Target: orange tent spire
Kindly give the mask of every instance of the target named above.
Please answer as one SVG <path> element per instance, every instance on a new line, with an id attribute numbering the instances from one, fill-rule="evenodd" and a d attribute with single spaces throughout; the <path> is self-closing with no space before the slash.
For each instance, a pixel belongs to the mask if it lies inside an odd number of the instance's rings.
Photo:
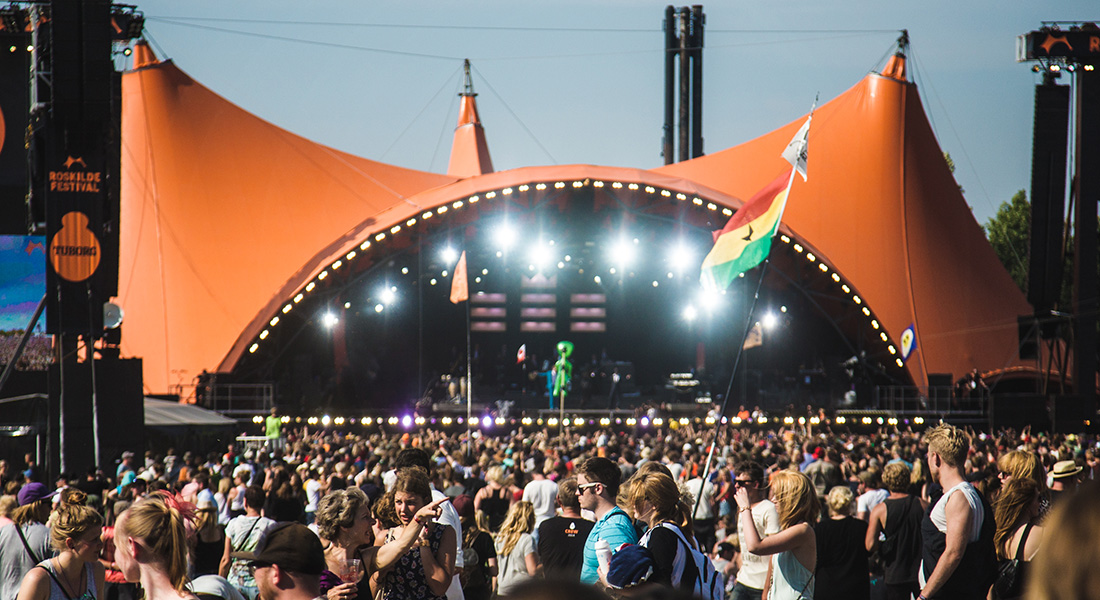
<path id="1" fill-rule="evenodd" d="M 906 54 L 909 43 L 907 30 L 902 30 L 902 34 L 898 39 L 898 49 L 894 55 L 889 58 L 881 74 L 881 75 L 903 82 L 907 81 L 906 62 Z"/>
<path id="2" fill-rule="evenodd" d="M 460 94 L 461 100 L 458 122 L 455 131 L 447 174 L 459 177 L 470 177 L 494 172 L 484 132 L 477 111 L 475 97 L 470 76 L 470 64 L 468 59 L 464 61 L 465 82 L 464 91 Z"/>
<path id="3" fill-rule="evenodd" d="M 159 63 L 158 58 L 145 40 L 141 40 L 134 46 L 133 53 L 133 64 L 132 68 L 135 70 Z"/>

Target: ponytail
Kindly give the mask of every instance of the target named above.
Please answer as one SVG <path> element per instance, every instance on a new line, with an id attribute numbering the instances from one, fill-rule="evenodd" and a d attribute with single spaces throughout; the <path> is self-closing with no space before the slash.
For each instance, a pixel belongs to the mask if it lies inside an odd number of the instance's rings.
<path id="1" fill-rule="evenodd" d="M 178 499 L 165 491 L 158 491 L 141 500 L 125 512 L 125 517 L 116 529 L 116 539 L 125 536 L 140 538 L 152 556 L 150 562 L 165 573 L 174 588 L 181 594 L 186 594 L 188 560 L 187 523 L 194 521 L 194 506 Z"/>

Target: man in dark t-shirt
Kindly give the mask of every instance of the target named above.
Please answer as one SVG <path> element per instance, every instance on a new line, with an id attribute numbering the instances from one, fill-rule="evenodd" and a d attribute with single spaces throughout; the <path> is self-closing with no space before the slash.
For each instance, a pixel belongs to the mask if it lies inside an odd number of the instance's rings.
<path id="1" fill-rule="evenodd" d="M 544 567 L 546 579 L 578 581 L 582 566 L 585 543 L 595 523 L 581 518 L 577 489 L 578 485 L 575 477 L 569 477 L 559 483 L 556 503 L 561 509 L 562 514 L 545 520 L 538 528 L 538 552 Z"/>

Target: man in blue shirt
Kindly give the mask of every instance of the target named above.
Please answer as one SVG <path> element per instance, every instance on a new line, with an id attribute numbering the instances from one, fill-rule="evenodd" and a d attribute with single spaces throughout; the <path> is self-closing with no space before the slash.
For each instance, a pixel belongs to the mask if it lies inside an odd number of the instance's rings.
<path id="1" fill-rule="evenodd" d="M 598 563 L 595 548 L 597 542 L 601 540 L 607 541 L 613 553 L 623 544 L 636 544 L 638 537 L 631 518 L 621 509 L 616 506 L 615 499 L 619 490 L 621 475 L 620 469 L 610 460 L 600 457 L 592 457 L 583 462 L 577 470 L 577 494 L 581 508 L 592 511 L 597 520 L 587 538 L 583 553 L 583 563 L 580 578 L 581 582 L 587 584 L 595 584 L 599 582 Z"/>

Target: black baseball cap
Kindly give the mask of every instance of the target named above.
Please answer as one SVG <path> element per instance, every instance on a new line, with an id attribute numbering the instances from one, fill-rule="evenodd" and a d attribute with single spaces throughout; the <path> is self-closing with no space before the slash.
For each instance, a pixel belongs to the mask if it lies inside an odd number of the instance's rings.
<path id="1" fill-rule="evenodd" d="M 254 552 L 235 552 L 230 555 L 238 559 L 247 560 L 259 565 L 269 565 L 274 564 L 287 571 L 311 575 L 320 575 L 326 567 L 323 548 L 317 535 L 305 526 L 293 521 L 279 524 L 267 532 L 260 540 Z"/>

